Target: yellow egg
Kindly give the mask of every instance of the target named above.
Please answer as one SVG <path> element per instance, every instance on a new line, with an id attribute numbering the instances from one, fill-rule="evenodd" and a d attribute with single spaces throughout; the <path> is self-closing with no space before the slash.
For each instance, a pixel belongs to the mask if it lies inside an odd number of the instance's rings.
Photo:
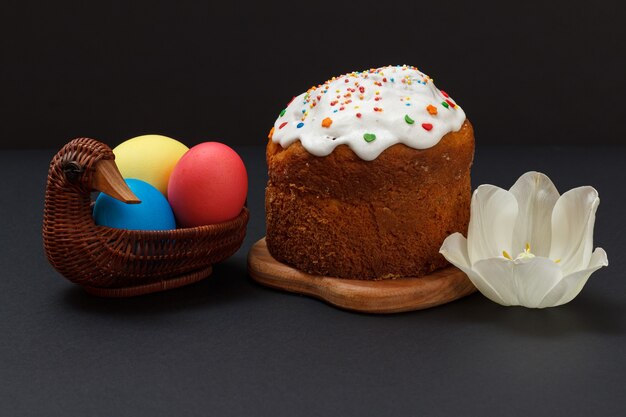
<path id="1" fill-rule="evenodd" d="M 127 140 L 113 149 L 115 156 L 115 161 L 124 178 L 135 178 L 149 183 L 167 196 L 167 188 L 170 175 L 178 161 L 190 148 L 176 140 L 165 136 L 157 135 L 143 135 Z"/>

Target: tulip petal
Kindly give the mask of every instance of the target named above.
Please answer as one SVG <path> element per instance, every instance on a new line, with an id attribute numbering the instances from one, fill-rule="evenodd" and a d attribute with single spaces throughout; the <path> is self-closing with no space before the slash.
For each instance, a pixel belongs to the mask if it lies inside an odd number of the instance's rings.
<path id="1" fill-rule="evenodd" d="M 548 258 L 536 257 L 515 262 L 501 258 L 495 258 L 480 261 L 474 265 L 474 270 L 480 275 L 501 295 L 505 302 L 503 305 L 519 305 L 534 308 L 538 307 L 548 291 L 556 285 L 562 278 L 561 268 Z"/>
<path id="2" fill-rule="evenodd" d="M 468 247 L 466 238 L 461 233 L 454 233 L 446 238 L 443 243 L 440 252 L 449 262 L 458 268 L 467 275 L 470 280 L 482 294 L 496 303 L 503 304 L 505 300 L 494 290 L 492 286 L 479 275 L 472 270 L 468 254 Z"/>
<path id="3" fill-rule="evenodd" d="M 605 266 L 608 266 L 608 260 L 606 252 L 601 248 L 597 248 L 593 253 L 591 259 L 587 268 L 573 273 L 564 277 L 557 285 L 548 292 L 540 304 L 540 308 L 562 305 L 569 302 L 575 298 L 580 292 L 593 272 Z"/>
<path id="4" fill-rule="evenodd" d="M 573 189 L 562 195 L 556 203 L 552 216 L 552 243 L 549 258 L 560 261 L 564 276 L 585 268 L 589 265 L 593 247 L 593 234 L 596 210 L 599 204 L 598 192 L 592 187 L 586 186 Z"/>
<path id="5" fill-rule="evenodd" d="M 468 255 L 472 264 L 480 260 L 501 256 L 502 251 L 510 252 L 513 238 L 513 231 L 518 211 L 517 201 L 510 192 L 492 185 L 482 185 L 477 188 L 472 197 L 470 222 L 468 229 Z"/>
<path id="6" fill-rule="evenodd" d="M 553 209 L 559 197 L 559 193 L 550 179 L 544 174 L 537 172 L 528 172 L 520 177 L 510 190 L 517 200 L 519 209 L 513 235 L 512 254 L 522 252 L 526 244 L 530 244 L 531 250 L 536 256 L 549 257 L 551 242 L 551 221 Z"/>

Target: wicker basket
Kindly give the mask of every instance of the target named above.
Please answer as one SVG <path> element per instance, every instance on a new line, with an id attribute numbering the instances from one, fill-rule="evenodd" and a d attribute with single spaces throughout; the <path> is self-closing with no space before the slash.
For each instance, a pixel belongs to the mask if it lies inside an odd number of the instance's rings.
<path id="1" fill-rule="evenodd" d="M 71 281 L 82 286 L 89 292 L 100 296 L 113 297 L 127 297 L 175 288 L 195 282 L 207 277 L 211 274 L 213 264 L 228 258 L 238 250 L 244 239 L 249 215 L 246 207 L 234 220 L 212 225 L 163 231 L 144 231 L 117 229 L 96 225 L 92 216 L 91 192 L 97 189 L 122 200 L 132 194 L 128 189 L 120 191 L 116 197 L 116 189 L 111 187 L 112 182 L 125 184 L 114 164 L 114 155 L 109 147 L 92 139 L 80 138 L 72 141 L 63 147 L 51 161 L 46 188 L 43 231 L 44 248 L 49 261 L 56 270 Z M 103 175 L 104 168 L 109 168 Z"/>

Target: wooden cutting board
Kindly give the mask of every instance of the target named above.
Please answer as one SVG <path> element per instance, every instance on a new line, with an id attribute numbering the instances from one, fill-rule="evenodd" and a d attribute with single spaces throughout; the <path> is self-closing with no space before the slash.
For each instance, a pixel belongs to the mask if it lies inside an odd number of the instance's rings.
<path id="1" fill-rule="evenodd" d="M 248 270 L 252 278 L 261 284 L 274 288 L 315 297 L 341 308 L 358 312 L 377 313 L 395 313 L 429 308 L 453 301 L 473 293 L 476 289 L 464 273 L 452 266 L 441 269 L 429 275 L 418 278 L 406 278 L 380 281 L 345 279 L 312 275 L 298 270 L 274 259 L 269 252 L 264 237 L 253 245 L 248 255 Z"/>

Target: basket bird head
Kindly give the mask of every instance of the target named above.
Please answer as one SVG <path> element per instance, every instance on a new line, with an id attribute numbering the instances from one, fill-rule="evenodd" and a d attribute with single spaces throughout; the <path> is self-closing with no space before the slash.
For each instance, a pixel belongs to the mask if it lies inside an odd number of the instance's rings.
<path id="1" fill-rule="evenodd" d="M 140 201 L 128 187 L 114 161 L 115 157 L 111 149 L 106 145 L 96 140 L 87 138 L 77 138 L 65 145 L 55 156 L 51 162 L 49 176 L 49 186 L 79 193 L 89 193 L 93 191 L 100 191 L 126 203 L 140 203 Z"/>

